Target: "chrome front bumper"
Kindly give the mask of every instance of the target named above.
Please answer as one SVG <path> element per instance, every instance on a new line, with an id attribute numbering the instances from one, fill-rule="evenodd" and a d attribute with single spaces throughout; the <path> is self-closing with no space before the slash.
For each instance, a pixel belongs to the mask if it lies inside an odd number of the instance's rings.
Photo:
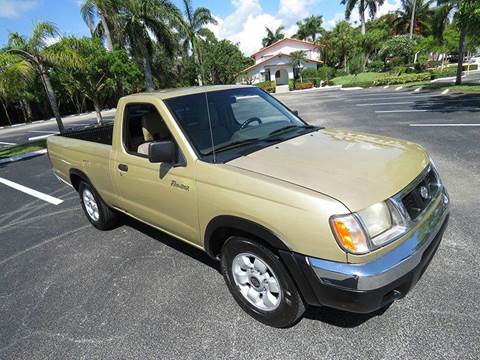
<path id="1" fill-rule="evenodd" d="M 309 257 L 306 258 L 307 263 L 314 272 L 319 282 L 326 286 L 349 291 L 366 292 L 383 288 L 391 284 L 420 267 L 421 274 L 429 262 L 424 260 L 427 255 L 431 258 L 438 244 L 434 244 L 434 250 L 430 249 L 439 232 L 444 230 L 443 226 L 449 214 L 449 200 L 447 192 L 443 189 L 432 202 L 433 209 L 429 210 L 426 215 L 416 227 L 407 234 L 408 238 L 393 250 L 369 262 L 360 264 L 341 263 Z"/>

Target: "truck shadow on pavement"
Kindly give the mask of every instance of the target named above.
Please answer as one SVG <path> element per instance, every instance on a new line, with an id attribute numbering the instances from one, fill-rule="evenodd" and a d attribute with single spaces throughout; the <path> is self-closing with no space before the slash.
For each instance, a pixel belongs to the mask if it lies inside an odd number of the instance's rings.
<path id="1" fill-rule="evenodd" d="M 427 100 L 416 100 L 413 106 L 413 109 L 418 110 L 425 110 L 433 112 L 447 113 L 458 112 L 480 112 L 480 96 L 473 94 L 451 94 L 448 98 L 442 97 L 433 97 Z"/>
<path id="2" fill-rule="evenodd" d="M 219 262 L 213 259 L 206 253 L 188 244 L 178 240 L 167 234 L 157 229 L 125 215 L 122 215 L 121 225 L 130 227 L 162 243 L 167 246 L 184 254 L 216 270 L 220 273 L 220 266 Z"/>
<path id="3" fill-rule="evenodd" d="M 212 259 L 204 252 L 188 244 L 178 240 L 163 232 L 130 217 L 123 215 L 122 218 L 121 226 L 126 226 L 136 230 L 158 241 L 163 244 L 188 256 L 216 270 L 221 275 L 220 263 Z M 304 317 L 308 319 L 315 320 L 335 326 L 345 328 L 353 328 L 362 324 L 372 318 L 383 314 L 389 306 L 369 314 L 361 314 L 351 313 L 331 308 L 323 307 L 316 307 L 310 306 L 305 313 Z"/>

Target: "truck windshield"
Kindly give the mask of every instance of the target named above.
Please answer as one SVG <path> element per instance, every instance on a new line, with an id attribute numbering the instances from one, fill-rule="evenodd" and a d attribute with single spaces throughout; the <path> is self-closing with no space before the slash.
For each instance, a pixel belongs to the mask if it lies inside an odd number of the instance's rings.
<path id="1" fill-rule="evenodd" d="M 287 138 L 291 132 L 293 137 L 298 131 L 311 128 L 274 98 L 258 88 L 250 87 L 215 91 L 184 96 L 164 100 L 171 112 L 199 154 L 206 156 L 213 155 L 213 158 L 222 152 L 237 151 L 241 148 L 254 146 L 258 149 L 261 144 L 268 146 L 271 141 Z"/>

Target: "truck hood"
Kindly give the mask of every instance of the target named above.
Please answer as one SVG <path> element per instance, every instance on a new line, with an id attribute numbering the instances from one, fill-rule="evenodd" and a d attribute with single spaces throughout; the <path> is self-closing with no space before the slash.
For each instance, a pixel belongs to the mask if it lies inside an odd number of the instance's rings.
<path id="1" fill-rule="evenodd" d="M 337 129 L 325 129 L 291 139 L 228 162 L 229 165 L 258 173 L 301 186 L 334 198 L 340 201 L 352 211 L 358 211 L 377 202 L 385 200 L 401 190 L 418 176 L 429 163 L 429 156 L 419 145 L 403 140 Z"/>

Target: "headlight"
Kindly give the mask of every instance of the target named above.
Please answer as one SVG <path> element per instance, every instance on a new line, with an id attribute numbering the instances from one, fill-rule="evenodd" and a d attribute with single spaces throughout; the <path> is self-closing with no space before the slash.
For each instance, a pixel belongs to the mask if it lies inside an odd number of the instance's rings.
<path id="1" fill-rule="evenodd" d="M 365 254 L 396 239 L 405 233 L 408 229 L 403 218 L 395 206 L 388 201 L 375 204 L 356 213 L 338 216 L 333 216 L 330 221 L 333 232 L 337 241 L 342 248 L 348 252 L 355 254 Z"/>

